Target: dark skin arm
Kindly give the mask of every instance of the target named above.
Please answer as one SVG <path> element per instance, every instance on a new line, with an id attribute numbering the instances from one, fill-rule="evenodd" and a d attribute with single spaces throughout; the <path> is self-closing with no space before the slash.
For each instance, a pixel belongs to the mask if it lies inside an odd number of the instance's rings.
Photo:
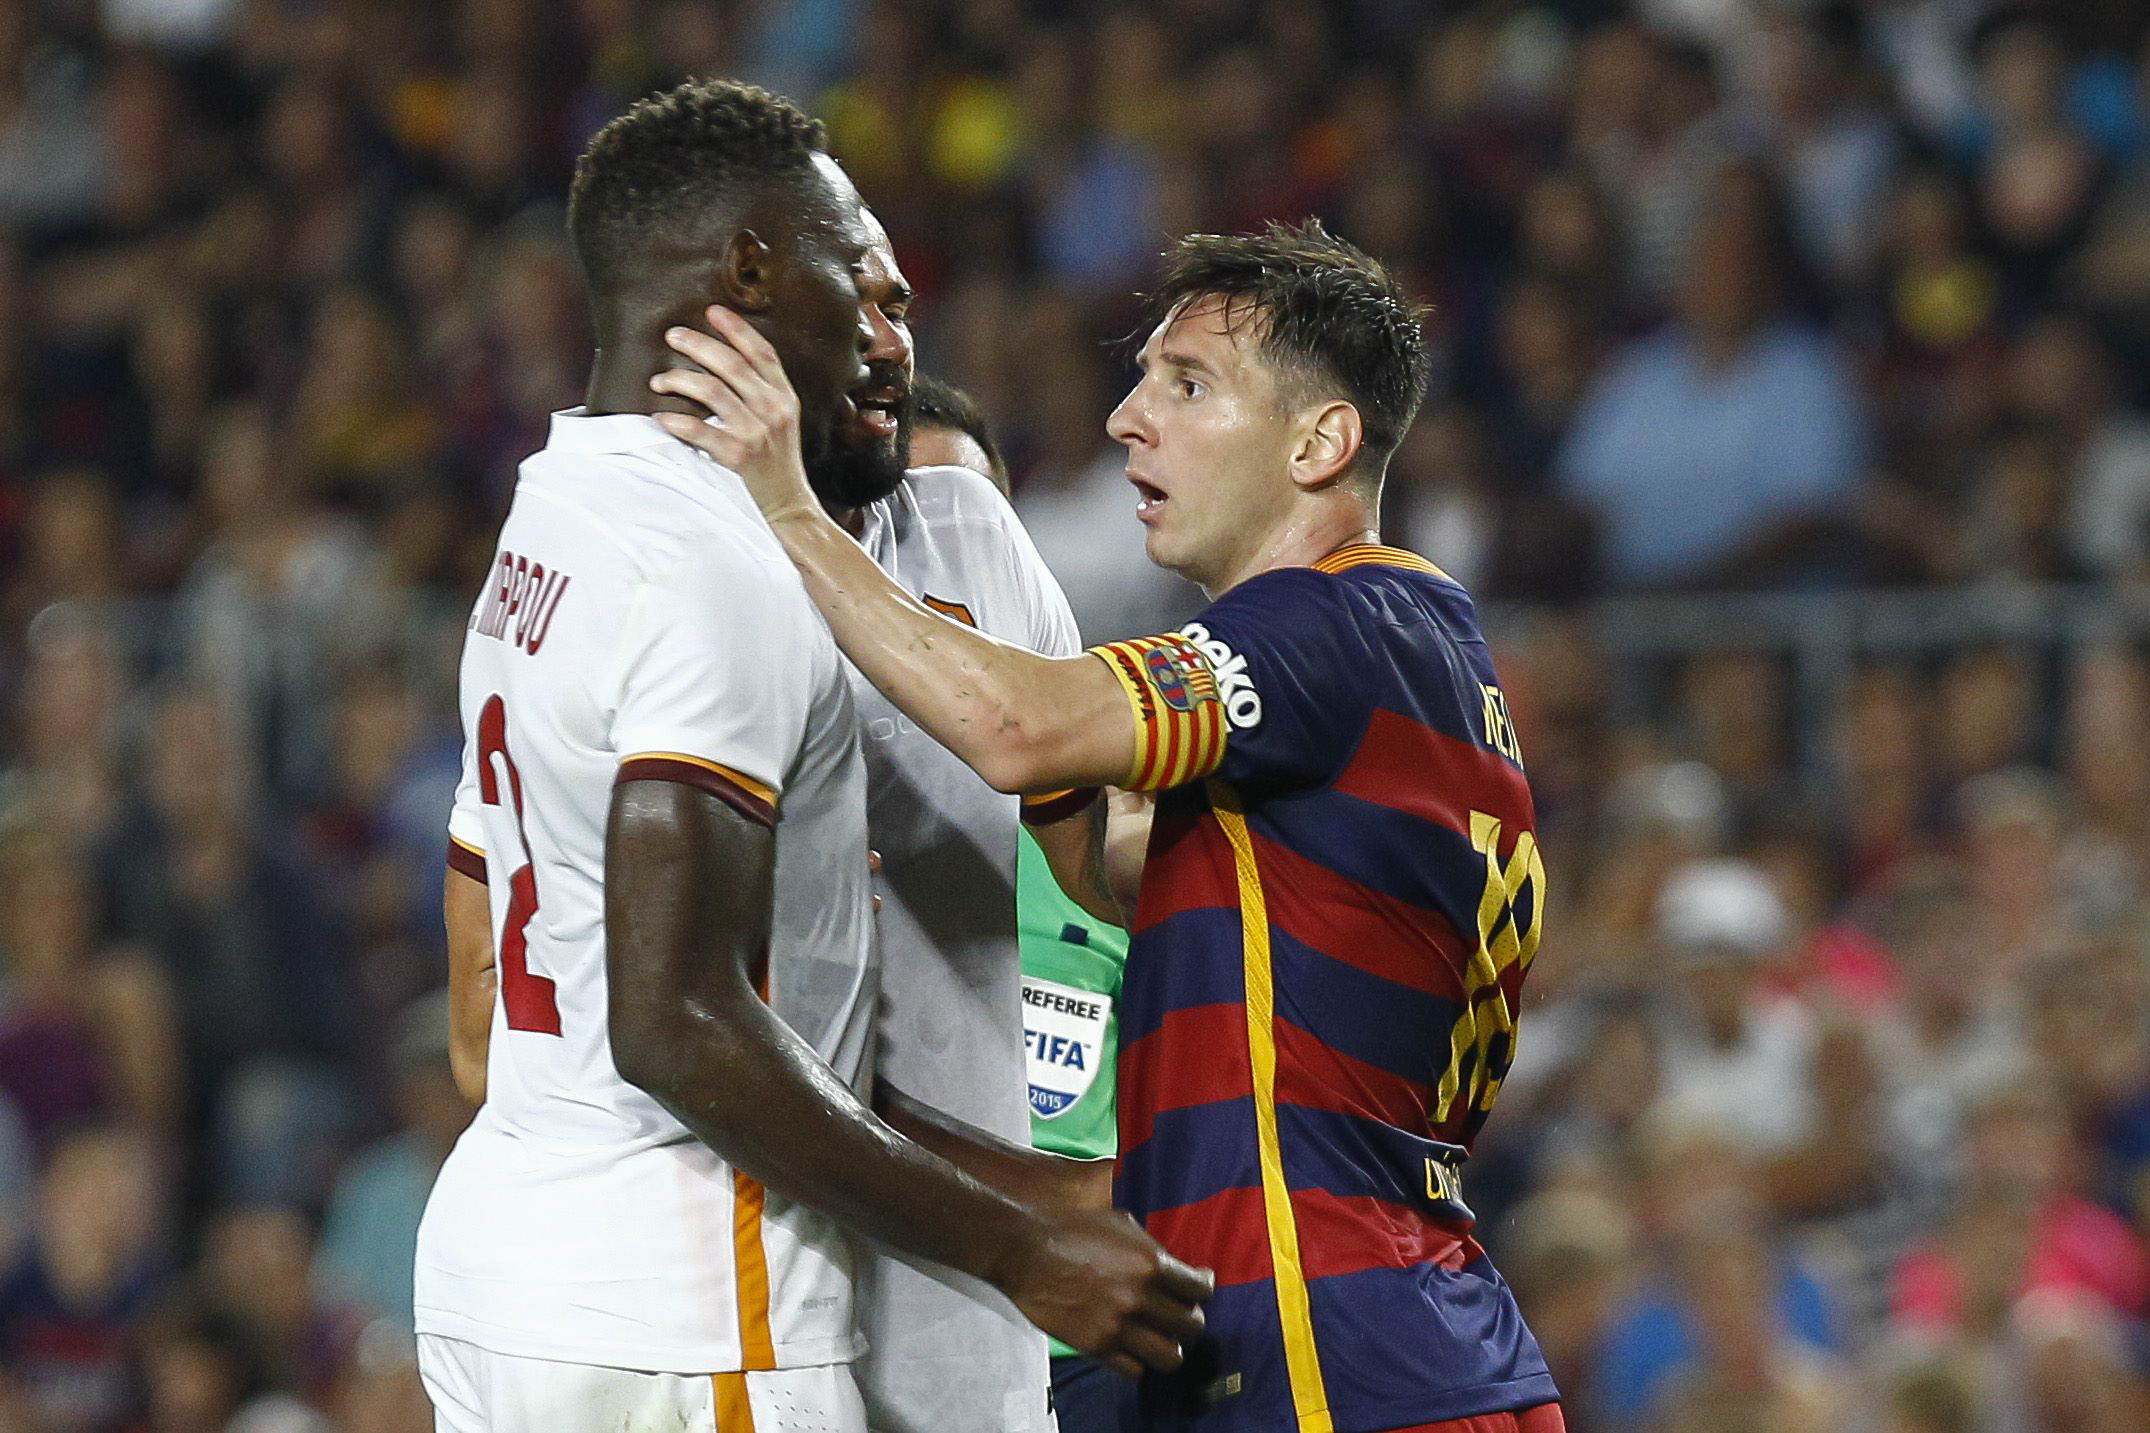
<path id="1" fill-rule="evenodd" d="M 444 876 L 443 905 L 449 956 L 451 1070 L 458 1091 L 475 1107 L 485 1100 L 489 1038 L 497 978 L 487 884 L 450 867 Z"/>
<path id="2" fill-rule="evenodd" d="M 884 1080 L 875 1085 L 874 1111 L 895 1130 L 983 1182 L 1027 1204 L 1043 1208 L 1111 1209 L 1113 1160 L 1073 1160 L 1012 1143 L 913 1099 Z"/>
<path id="3" fill-rule="evenodd" d="M 773 832 L 706 793 L 668 781 L 636 781 L 615 787 L 606 838 L 606 918 L 612 1047 L 622 1077 L 647 1092 L 728 1162 L 769 1187 L 884 1243 L 992 1283 L 1038 1326 L 1125 1374 L 1179 1365 L 1181 1344 L 1199 1332 L 1212 1278 L 1171 1259 L 1128 1219 L 1099 1211 L 1054 1209 L 1051 1217 L 971 1176 L 881 1121 L 756 992 L 756 973 L 766 968 L 776 856 Z"/>

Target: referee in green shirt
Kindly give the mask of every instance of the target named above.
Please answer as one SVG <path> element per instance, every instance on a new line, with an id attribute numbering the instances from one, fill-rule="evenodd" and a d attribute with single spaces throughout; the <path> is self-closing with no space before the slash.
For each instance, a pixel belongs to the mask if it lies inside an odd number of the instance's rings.
<path id="1" fill-rule="evenodd" d="M 1033 1145 L 1039 1149 L 1075 1159 L 1110 1160 L 1116 1156 L 1115 1066 L 1117 1055 L 1117 1002 L 1129 941 L 1125 931 L 1092 918 L 1062 892 L 1042 852 L 1026 831 L 1020 838 L 1017 903 Z M 1110 1433 L 1117 1428 L 1120 1381 L 1093 1361 L 1056 1342 L 1052 1343 L 1052 1380 L 1061 1433 Z"/>

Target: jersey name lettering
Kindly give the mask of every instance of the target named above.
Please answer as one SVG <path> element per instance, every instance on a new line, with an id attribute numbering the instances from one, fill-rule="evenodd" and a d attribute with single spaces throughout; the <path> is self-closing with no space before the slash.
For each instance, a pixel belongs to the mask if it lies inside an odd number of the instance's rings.
<path id="1" fill-rule="evenodd" d="M 1483 721 L 1486 744 L 1521 768 L 1523 762 L 1520 746 L 1503 692 L 1499 687 L 1491 684 L 1481 684 L 1483 703 Z"/>
<path id="2" fill-rule="evenodd" d="M 536 655 L 550 630 L 552 619 L 571 580 L 568 574 L 503 548 L 498 554 L 483 600 L 468 624 L 470 631 L 506 642 L 529 655 Z"/>

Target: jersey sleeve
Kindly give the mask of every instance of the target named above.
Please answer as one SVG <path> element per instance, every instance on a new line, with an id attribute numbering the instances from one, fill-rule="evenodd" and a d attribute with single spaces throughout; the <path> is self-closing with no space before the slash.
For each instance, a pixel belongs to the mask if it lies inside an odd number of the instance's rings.
<path id="1" fill-rule="evenodd" d="M 1092 648 L 1111 667 L 1130 700 L 1138 732 L 1129 789 L 1163 789 L 1216 775 L 1234 783 L 1307 784 L 1326 780 L 1341 765 L 1367 714 L 1367 684 L 1360 678 L 1365 646 L 1334 576 L 1299 568 L 1267 572 L 1234 588 L 1179 632 Z"/>
<path id="2" fill-rule="evenodd" d="M 784 778 L 801 750 L 816 686 L 818 644 L 827 641 L 801 591 L 747 554 L 717 553 L 682 560 L 644 583 L 633 601 L 621 636 L 622 661 L 611 743 L 619 758 L 617 780 L 666 779 L 696 786 L 764 825 L 775 825 Z"/>

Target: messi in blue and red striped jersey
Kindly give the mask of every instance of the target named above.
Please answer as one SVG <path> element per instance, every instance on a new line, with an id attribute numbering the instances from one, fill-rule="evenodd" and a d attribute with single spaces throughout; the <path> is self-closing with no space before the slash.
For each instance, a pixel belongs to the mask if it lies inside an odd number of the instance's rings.
<path id="1" fill-rule="evenodd" d="M 910 601 L 811 500 L 792 450 L 759 434 L 783 408 L 768 371 L 696 344 L 681 350 L 725 378 L 706 385 L 725 428 L 681 420 L 670 430 L 717 453 L 743 477 L 844 651 L 892 702 L 1001 790 L 1045 791 L 1107 783 L 1157 792 L 1120 1011 L 1122 1150 L 1116 1195 L 1162 1247 L 1158 1259 L 1209 1266 L 1215 1277 L 1204 1328 L 1190 1307 L 1163 1307 L 1097 1347 L 1107 1367 L 1172 1369 L 1142 1385 L 1123 1425 L 1153 1433 L 1557 1433 L 1563 1421 L 1552 1379 L 1510 1292 L 1476 1242 L 1459 1171 L 1513 1059 L 1520 987 L 1539 942 L 1544 878 L 1519 748 L 1468 595 L 1424 560 L 1377 543 L 1381 480 L 1430 380 L 1420 312 L 1379 262 L 1310 223 L 1248 236 L 1189 235 L 1167 253 L 1135 386 L 1106 422 L 1128 459 L 1149 558 L 1201 584 L 1213 605 L 1181 632 L 1094 647 L 1086 657 L 1054 659 L 995 643 Z M 1047 855 L 1077 901 L 1110 861 L 1091 848 Z M 1052 1181 L 1026 1154 L 993 1175 L 1012 1191 Z"/>
<path id="2" fill-rule="evenodd" d="M 1115 1198 L 1176 1256 L 1216 1271 L 1208 1334 L 1181 1371 L 1144 1389 L 1148 1425 L 1234 1432 L 1291 1428 L 1373 1433 L 1549 1403 L 1558 1395 L 1508 1289 L 1474 1240 L 1457 1173 L 1512 1060 L 1519 989 L 1537 945 L 1544 878 L 1517 742 L 1467 593 L 1422 558 L 1392 548 L 1355 544 L 1305 567 L 1271 570 L 1234 587 L 1180 634 L 1100 647 L 1122 680 L 1141 730 L 1131 786 L 1161 787 L 1120 1006 L 1121 1161 Z"/>

